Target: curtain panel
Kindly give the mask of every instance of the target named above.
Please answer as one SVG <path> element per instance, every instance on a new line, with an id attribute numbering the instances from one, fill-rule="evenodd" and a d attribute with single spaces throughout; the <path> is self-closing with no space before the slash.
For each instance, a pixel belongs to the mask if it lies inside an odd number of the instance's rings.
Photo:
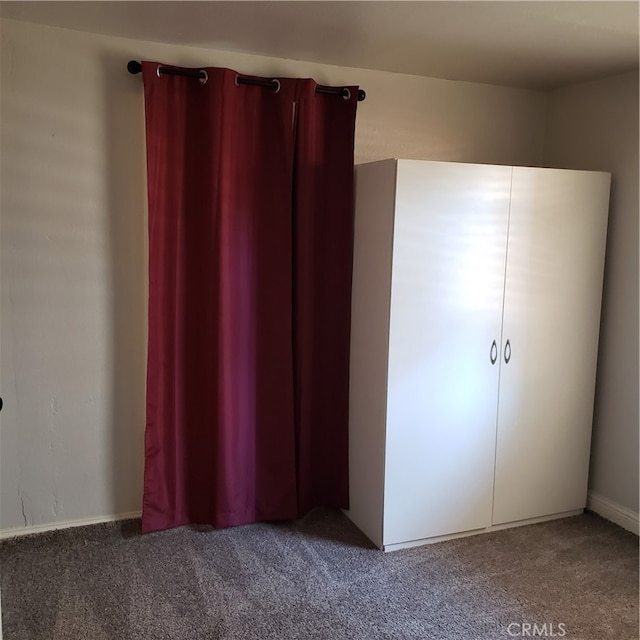
<path id="1" fill-rule="evenodd" d="M 316 506 L 348 507 L 348 373 L 353 222 L 353 149 L 357 88 L 350 88 L 351 98 L 316 94 L 314 80 L 279 78 L 279 90 L 236 83 L 237 73 L 229 69 L 207 68 L 207 81 L 157 74 L 158 63 L 143 62 L 147 151 L 149 226 L 149 275 L 147 405 L 143 510 L 144 533 L 191 523 L 225 527 L 259 521 L 293 519 Z"/>

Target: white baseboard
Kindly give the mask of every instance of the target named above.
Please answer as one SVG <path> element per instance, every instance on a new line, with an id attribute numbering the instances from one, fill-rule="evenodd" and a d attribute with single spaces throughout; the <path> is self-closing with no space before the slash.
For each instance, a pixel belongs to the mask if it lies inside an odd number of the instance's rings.
<path id="1" fill-rule="evenodd" d="M 631 532 L 640 536 L 640 523 L 639 514 L 602 496 L 589 492 L 587 496 L 587 509 L 592 511 Z"/>
<path id="2" fill-rule="evenodd" d="M 28 526 L 24 527 L 0 530 L 0 540 L 14 537 L 46 532 L 62 529 L 112 522 L 123 520 L 141 518 L 141 511 L 136 511 L 121 514 L 76 520 Z"/>

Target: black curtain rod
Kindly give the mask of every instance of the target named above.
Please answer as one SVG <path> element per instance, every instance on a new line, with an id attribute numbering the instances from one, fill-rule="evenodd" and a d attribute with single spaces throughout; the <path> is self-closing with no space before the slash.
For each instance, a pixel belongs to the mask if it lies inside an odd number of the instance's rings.
<path id="1" fill-rule="evenodd" d="M 204 79 L 206 76 L 204 71 L 195 69 L 178 69 L 160 66 L 157 71 L 163 75 L 168 75 L 188 77 Z M 237 75 L 237 83 L 241 84 L 263 86 L 278 89 L 279 81 L 275 80 L 246 77 Z M 347 88 L 343 87 L 333 87 L 318 85 L 315 90 L 317 93 L 333 95 L 339 95 L 348 98 L 349 94 Z M 127 63 L 127 70 L 132 74 L 138 74 L 142 72 L 142 66 L 140 62 L 132 60 Z M 358 92 L 358 101 L 364 101 L 366 97 L 365 91 L 361 89 Z"/>

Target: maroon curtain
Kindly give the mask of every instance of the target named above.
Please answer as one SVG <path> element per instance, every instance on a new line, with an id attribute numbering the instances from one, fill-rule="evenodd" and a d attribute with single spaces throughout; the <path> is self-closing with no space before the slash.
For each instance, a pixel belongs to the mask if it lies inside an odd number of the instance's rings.
<path id="1" fill-rule="evenodd" d="M 157 75 L 157 63 L 143 63 L 147 144 L 149 218 L 149 318 L 143 531 L 147 532 L 196 522 L 222 527 L 258 521 L 290 519 L 317 505 L 347 506 L 347 407 L 349 304 L 351 271 L 353 142 L 355 115 L 355 88 L 351 100 L 315 94 L 313 81 L 282 79 L 279 92 L 260 86 L 237 85 L 235 71 L 209 68 L 206 84 L 192 78 Z M 337 115 L 336 106 L 352 116 Z"/>
<path id="2" fill-rule="evenodd" d="M 315 82 L 309 80 L 299 83 L 294 174 L 294 349 L 296 450 L 299 513 L 303 513 L 316 505 L 330 505 L 348 509 L 348 396 L 352 258 L 353 254 L 353 195 L 354 132 L 358 89 L 351 86 L 349 99 L 315 94 Z"/>

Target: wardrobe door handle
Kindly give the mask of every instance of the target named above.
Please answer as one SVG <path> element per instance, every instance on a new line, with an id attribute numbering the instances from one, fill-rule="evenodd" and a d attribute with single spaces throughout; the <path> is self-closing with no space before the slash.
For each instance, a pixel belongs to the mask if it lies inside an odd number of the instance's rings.
<path id="1" fill-rule="evenodd" d="M 497 344 L 495 340 L 494 340 L 491 347 L 490 354 L 490 359 L 492 366 L 496 363 L 498 355 Z"/>
<path id="2" fill-rule="evenodd" d="M 509 363 L 511 356 L 511 349 L 510 340 L 507 340 L 506 344 L 505 345 L 504 355 L 505 363 Z"/>

